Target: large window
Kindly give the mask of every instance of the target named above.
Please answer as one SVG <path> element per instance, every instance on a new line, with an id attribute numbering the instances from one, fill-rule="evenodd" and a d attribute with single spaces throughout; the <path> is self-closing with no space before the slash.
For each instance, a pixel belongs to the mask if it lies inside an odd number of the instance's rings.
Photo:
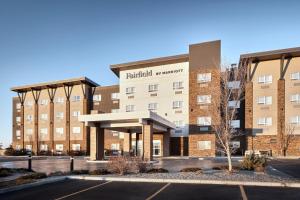
<path id="1" fill-rule="evenodd" d="M 291 80 L 300 80 L 300 72 L 293 72 L 295 73 L 291 73 Z"/>
<path id="2" fill-rule="evenodd" d="M 19 123 L 21 122 L 21 117 L 16 117 L 16 122 Z"/>
<path id="3" fill-rule="evenodd" d="M 48 133 L 48 129 L 46 128 L 41 128 L 40 131 L 42 137 L 47 135 Z"/>
<path id="4" fill-rule="evenodd" d="M 158 105 L 157 107 L 157 105 L 159 104 L 155 103 L 149 103 L 148 106 L 148 110 L 157 110 Z"/>
<path id="5" fill-rule="evenodd" d="M 268 84 L 272 83 L 272 75 L 261 75 L 263 76 L 259 76 L 258 79 L 258 83 L 264 84 Z"/>
<path id="6" fill-rule="evenodd" d="M 33 129 L 27 129 L 26 132 L 27 135 L 30 136 L 33 134 Z"/>
<path id="7" fill-rule="evenodd" d="M 211 102 L 211 95 L 198 95 L 197 98 L 197 103 L 200 104 L 210 104 Z"/>
<path id="8" fill-rule="evenodd" d="M 197 149 L 200 150 L 210 150 L 211 148 L 211 141 L 198 141 L 197 144 Z"/>
<path id="9" fill-rule="evenodd" d="M 33 101 L 27 101 L 26 104 L 27 107 L 32 107 L 33 105 Z"/>
<path id="10" fill-rule="evenodd" d="M 126 90 L 126 94 L 131 94 L 135 93 L 135 87 L 127 87 Z"/>
<path id="11" fill-rule="evenodd" d="M 64 98 L 62 97 L 57 97 L 56 99 L 56 103 L 59 104 L 65 103 L 64 102 Z"/>
<path id="12" fill-rule="evenodd" d="M 197 122 L 198 126 L 210 126 L 211 124 L 211 117 L 207 116 L 203 117 L 199 117 L 197 118 Z"/>
<path id="13" fill-rule="evenodd" d="M 31 115 L 27 115 L 26 118 L 26 120 L 30 122 L 33 121 L 33 116 Z"/>
<path id="14" fill-rule="evenodd" d="M 263 118 L 259 118 L 258 121 L 258 125 L 267 126 L 271 126 L 272 124 L 272 118 L 270 117 L 261 117 Z"/>
<path id="15" fill-rule="evenodd" d="M 183 82 L 181 81 L 176 81 L 178 82 L 173 82 L 173 89 L 175 90 L 179 89 L 183 89 Z"/>
<path id="16" fill-rule="evenodd" d="M 80 127 L 73 127 L 72 130 L 73 134 L 79 134 L 81 130 Z"/>
<path id="17" fill-rule="evenodd" d="M 150 92 L 154 92 L 158 90 L 158 84 L 150 84 L 148 87 L 148 91 Z"/>
<path id="18" fill-rule="evenodd" d="M 135 111 L 135 106 L 133 105 L 126 105 L 126 112 L 131 112 Z"/>
<path id="19" fill-rule="evenodd" d="M 48 114 L 43 114 L 45 113 L 41 114 L 41 120 L 47 120 L 48 118 Z"/>
<path id="20" fill-rule="evenodd" d="M 120 144 L 118 143 L 112 143 L 111 146 L 111 150 L 116 151 L 120 150 Z"/>
<path id="21" fill-rule="evenodd" d="M 159 140 L 153 140 L 153 155 L 156 156 L 160 156 L 161 154 L 161 141 Z"/>
<path id="22" fill-rule="evenodd" d="M 299 125 L 300 123 L 300 115 L 298 116 L 294 116 L 290 118 L 290 123 L 293 124 Z"/>
<path id="23" fill-rule="evenodd" d="M 56 144 L 56 149 L 55 147 L 56 151 L 62 152 L 60 151 L 63 151 L 63 144 Z"/>
<path id="24" fill-rule="evenodd" d="M 184 124 L 183 120 L 177 120 L 173 122 L 176 126 L 176 128 L 181 128 L 185 125 Z"/>
<path id="25" fill-rule="evenodd" d="M 229 101 L 228 104 L 229 107 L 232 108 L 240 108 L 240 101 Z"/>
<path id="26" fill-rule="evenodd" d="M 72 150 L 75 151 L 80 151 L 80 144 L 72 144 Z"/>
<path id="27" fill-rule="evenodd" d="M 94 102 L 98 102 L 101 101 L 101 95 L 99 94 L 95 95 L 93 95 L 93 100 Z"/>
<path id="28" fill-rule="evenodd" d="M 211 73 L 202 73 L 197 75 L 197 79 L 198 83 L 206 83 L 211 81 Z"/>
<path id="29" fill-rule="evenodd" d="M 234 128 L 240 128 L 240 120 L 232 120 L 230 123 L 231 127 Z"/>
<path id="30" fill-rule="evenodd" d="M 48 151 L 48 145 L 46 144 L 41 144 L 40 146 L 40 150 L 43 151 Z"/>
<path id="31" fill-rule="evenodd" d="M 290 96 L 290 100 L 291 102 L 300 103 L 300 94 L 294 94 Z"/>
<path id="32" fill-rule="evenodd" d="M 77 95 L 71 97 L 72 102 L 76 102 L 80 101 L 81 97 Z"/>
<path id="33" fill-rule="evenodd" d="M 261 96 L 263 97 L 258 97 L 258 101 L 257 99 L 258 103 L 258 104 L 271 105 L 272 103 L 272 96 Z"/>
<path id="34" fill-rule="evenodd" d="M 17 103 L 16 105 L 16 109 L 19 109 L 17 110 L 21 109 L 21 103 Z"/>
<path id="35" fill-rule="evenodd" d="M 73 117 L 77 117 L 80 116 L 80 111 L 73 111 Z"/>
<path id="36" fill-rule="evenodd" d="M 56 118 L 59 119 L 63 119 L 64 115 L 64 113 L 62 112 L 57 112 L 56 114 Z"/>
<path id="37" fill-rule="evenodd" d="M 40 105 L 48 105 L 48 100 L 47 99 L 44 99 L 40 100 Z"/>
<path id="38" fill-rule="evenodd" d="M 175 109 L 182 108 L 183 104 L 183 101 L 173 101 L 173 109 Z"/>
<path id="39" fill-rule="evenodd" d="M 114 100 L 118 100 L 119 98 L 119 93 L 112 93 L 111 95 L 111 99 Z"/>
<path id="40" fill-rule="evenodd" d="M 21 139 L 21 131 L 20 130 L 16 130 L 16 139 Z"/>
<path id="41" fill-rule="evenodd" d="M 64 130 L 61 126 L 60 128 L 56 128 L 56 133 L 60 135 L 63 135 L 64 134 Z"/>
<path id="42" fill-rule="evenodd" d="M 25 147 L 26 151 L 30 151 L 28 152 L 32 151 L 32 145 L 26 145 Z"/>

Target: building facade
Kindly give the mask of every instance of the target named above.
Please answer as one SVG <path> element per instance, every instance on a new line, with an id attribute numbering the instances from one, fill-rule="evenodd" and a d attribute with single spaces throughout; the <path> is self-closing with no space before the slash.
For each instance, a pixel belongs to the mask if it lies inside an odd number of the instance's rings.
<path id="1" fill-rule="evenodd" d="M 211 105 L 212 100 L 217 100 L 222 93 L 220 85 L 221 51 L 221 41 L 214 41 L 190 45 L 188 53 L 179 55 L 126 63 L 111 65 L 111 69 L 119 79 L 119 85 L 107 86 L 101 86 L 86 78 L 72 79 L 12 88 L 19 96 L 13 98 L 13 148 L 18 149 L 24 149 L 39 154 L 46 152 L 57 154 L 66 154 L 73 151 L 81 151 L 95 159 L 103 158 L 102 154 L 113 155 L 128 153 L 138 155 L 147 155 L 149 159 L 153 156 L 215 156 L 220 155 L 217 149 L 217 138 L 210 125 L 217 123 L 219 118 L 210 116 L 211 110 L 216 108 Z M 293 124 L 297 136 L 300 132 L 300 108 L 298 104 L 300 100 L 300 52 L 298 48 L 275 51 L 241 55 L 240 63 L 245 61 L 247 65 L 247 82 L 245 90 L 245 100 L 240 101 L 238 111 L 239 119 L 235 121 L 235 126 L 245 134 L 235 140 L 239 154 L 243 154 L 246 150 L 258 150 L 271 152 L 275 155 L 279 154 L 279 136 L 284 132 L 286 124 Z M 289 148 L 288 155 L 300 155 L 300 139 L 296 136 Z"/>

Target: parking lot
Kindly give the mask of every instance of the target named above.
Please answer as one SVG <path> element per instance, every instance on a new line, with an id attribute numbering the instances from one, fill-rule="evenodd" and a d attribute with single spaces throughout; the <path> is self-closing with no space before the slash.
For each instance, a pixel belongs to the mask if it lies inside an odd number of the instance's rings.
<path id="1" fill-rule="evenodd" d="M 77 200 L 96 199 L 164 199 L 221 199 L 223 200 L 228 199 L 232 200 L 237 199 L 273 199 L 271 200 L 282 199 L 288 200 L 291 199 L 300 199 L 300 189 L 296 188 L 257 187 L 239 186 L 208 185 L 190 184 L 151 183 L 124 182 L 120 182 L 76 180 L 65 180 L 63 181 L 35 187 L 0 195 L 0 199 L 10 200 L 24 199 L 28 199 L 32 200 L 37 199 L 41 199 L 45 200 L 50 199 L 73 199 Z"/>

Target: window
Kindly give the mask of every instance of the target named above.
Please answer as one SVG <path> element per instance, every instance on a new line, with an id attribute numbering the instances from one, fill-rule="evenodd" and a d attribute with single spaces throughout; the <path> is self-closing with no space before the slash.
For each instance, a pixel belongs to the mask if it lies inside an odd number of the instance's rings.
<path id="1" fill-rule="evenodd" d="M 153 92 L 158 90 L 158 84 L 152 84 L 148 86 L 148 90 L 149 92 Z"/>
<path id="2" fill-rule="evenodd" d="M 48 100 L 47 99 L 43 99 L 41 100 L 40 101 L 40 105 L 47 105 L 48 104 Z"/>
<path id="3" fill-rule="evenodd" d="M 293 72 L 295 73 L 291 73 L 291 80 L 300 80 L 300 72 Z"/>
<path id="4" fill-rule="evenodd" d="M 80 116 L 80 111 L 73 111 L 73 117 L 77 117 Z"/>
<path id="5" fill-rule="evenodd" d="M 56 144 L 56 151 L 63 151 L 63 144 Z"/>
<path id="6" fill-rule="evenodd" d="M 41 114 L 41 119 L 43 120 L 47 120 L 48 119 L 48 115 L 46 114 Z"/>
<path id="7" fill-rule="evenodd" d="M 160 156 L 161 154 L 161 141 L 159 140 L 153 140 L 153 155 L 156 156 Z"/>
<path id="8" fill-rule="evenodd" d="M 26 132 L 27 135 L 32 135 L 33 133 L 33 129 L 27 129 Z"/>
<path id="9" fill-rule="evenodd" d="M 197 79 L 198 83 L 204 83 L 212 81 L 211 80 L 211 73 L 201 73 L 203 74 L 199 74 L 197 75 Z"/>
<path id="10" fill-rule="evenodd" d="M 21 139 L 21 131 L 20 130 L 16 130 L 16 139 Z"/>
<path id="11" fill-rule="evenodd" d="M 172 122 L 176 125 L 176 128 L 181 128 L 185 125 L 184 124 L 182 120 L 180 120 Z"/>
<path id="12" fill-rule="evenodd" d="M 231 127 L 234 128 L 240 128 L 240 120 L 232 120 L 230 123 Z"/>
<path id="13" fill-rule="evenodd" d="M 71 98 L 72 102 L 76 102 L 80 101 L 81 97 L 80 99 L 80 96 L 76 95 L 77 96 L 72 96 Z"/>
<path id="14" fill-rule="evenodd" d="M 17 103 L 16 105 L 16 109 L 21 109 L 21 103 Z"/>
<path id="15" fill-rule="evenodd" d="M 228 82 L 228 88 L 231 89 L 236 89 L 240 88 L 240 81 L 230 81 L 232 82 Z"/>
<path id="16" fill-rule="evenodd" d="M 32 107 L 33 105 L 33 101 L 27 101 L 26 103 L 27 107 Z"/>
<path id="17" fill-rule="evenodd" d="M 26 151 L 32 151 L 32 145 L 26 145 L 25 147 Z"/>
<path id="18" fill-rule="evenodd" d="M 157 110 L 157 105 L 159 104 L 155 103 L 149 103 L 148 106 L 148 110 Z"/>
<path id="19" fill-rule="evenodd" d="M 119 137 L 119 132 L 117 131 L 110 131 L 112 132 L 112 136 L 115 137 Z"/>
<path id="20" fill-rule="evenodd" d="M 262 75 L 264 76 L 259 76 L 258 79 L 258 83 L 267 84 L 272 83 L 272 75 Z"/>
<path id="21" fill-rule="evenodd" d="M 177 81 L 179 82 L 173 82 L 173 88 L 174 90 L 179 89 L 183 89 L 183 82 L 181 81 Z"/>
<path id="22" fill-rule="evenodd" d="M 200 104 L 210 104 L 211 102 L 211 95 L 198 95 L 197 98 L 197 103 Z"/>
<path id="23" fill-rule="evenodd" d="M 64 103 L 64 98 L 62 97 L 57 97 L 56 99 L 56 103 L 60 104 Z"/>
<path id="24" fill-rule="evenodd" d="M 40 146 L 40 150 L 43 151 L 48 151 L 48 145 L 46 144 L 41 144 Z"/>
<path id="25" fill-rule="evenodd" d="M 119 111 L 119 109 L 113 109 L 112 108 L 111 113 L 118 113 Z"/>
<path id="26" fill-rule="evenodd" d="M 16 150 L 21 150 L 21 145 L 16 145 Z"/>
<path id="27" fill-rule="evenodd" d="M 112 93 L 111 95 L 111 99 L 114 100 L 118 100 L 119 98 L 119 93 Z"/>
<path id="28" fill-rule="evenodd" d="M 21 122 L 21 117 L 16 117 L 16 122 L 19 123 Z"/>
<path id="29" fill-rule="evenodd" d="M 300 94 L 294 94 L 290 96 L 290 101 L 293 102 L 300 103 Z"/>
<path id="30" fill-rule="evenodd" d="M 126 112 L 133 112 L 135 110 L 135 106 L 133 105 L 126 105 Z"/>
<path id="31" fill-rule="evenodd" d="M 182 108 L 183 104 L 183 101 L 173 101 L 173 109 Z"/>
<path id="32" fill-rule="evenodd" d="M 211 117 L 199 117 L 198 116 L 197 121 L 198 126 L 210 126 L 211 124 Z"/>
<path id="33" fill-rule="evenodd" d="M 72 144 L 72 150 L 75 151 L 80 151 L 80 144 Z"/>
<path id="34" fill-rule="evenodd" d="M 33 116 L 31 115 L 27 115 L 26 118 L 27 121 L 32 121 L 33 120 Z"/>
<path id="35" fill-rule="evenodd" d="M 120 147 L 119 143 L 112 143 L 111 146 L 111 150 L 119 150 L 120 148 Z"/>
<path id="36" fill-rule="evenodd" d="M 198 141 L 197 144 L 197 149 L 200 150 L 210 150 L 211 148 L 211 141 Z"/>
<path id="37" fill-rule="evenodd" d="M 101 101 L 102 98 L 100 94 L 96 95 L 93 95 L 93 100 L 94 102 L 98 102 Z"/>
<path id="38" fill-rule="evenodd" d="M 46 134 L 47 136 L 48 132 L 47 128 L 41 128 L 40 131 L 41 135 L 45 136 Z"/>
<path id="39" fill-rule="evenodd" d="M 265 96 L 261 97 L 258 97 L 258 104 L 271 105 L 272 103 L 272 96 Z"/>
<path id="40" fill-rule="evenodd" d="M 291 117 L 290 122 L 292 124 L 298 124 L 296 125 L 300 124 L 300 116 L 293 116 L 295 117 Z"/>
<path id="41" fill-rule="evenodd" d="M 258 121 L 258 125 L 269 126 L 273 125 L 272 124 L 272 118 L 270 117 L 262 117 L 264 118 L 259 118 Z"/>
<path id="42" fill-rule="evenodd" d="M 64 129 L 62 128 L 56 128 L 56 133 L 60 135 L 63 135 L 64 131 Z"/>
<path id="43" fill-rule="evenodd" d="M 64 113 L 62 112 L 57 112 L 56 117 L 58 119 L 63 119 L 64 115 Z"/>
<path id="44" fill-rule="evenodd" d="M 234 108 L 240 108 L 240 101 L 229 101 L 228 104 L 229 107 Z"/>
<path id="45" fill-rule="evenodd" d="M 80 131 L 80 127 L 73 127 L 72 130 L 73 134 L 79 134 L 81 130 Z"/>
<path id="46" fill-rule="evenodd" d="M 126 90 L 126 94 L 133 94 L 135 91 L 135 87 L 127 87 Z"/>

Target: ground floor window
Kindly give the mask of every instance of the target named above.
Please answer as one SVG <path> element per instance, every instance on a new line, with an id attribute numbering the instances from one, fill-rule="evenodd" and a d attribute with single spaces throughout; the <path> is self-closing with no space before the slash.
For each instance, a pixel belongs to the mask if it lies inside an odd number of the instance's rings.
<path id="1" fill-rule="evenodd" d="M 161 156 L 161 141 L 159 140 L 153 140 L 153 156 Z"/>
<path id="2" fill-rule="evenodd" d="M 21 145 L 16 145 L 16 150 L 20 150 L 21 149 Z"/>
<path id="3" fill-rule="evenodd" d="M 75 151 L 80 151 L 80 144 L 72 144 L 72 150 Z"/>
<path id="4" fill-rule="evenodd" d="M 118 143 L 112 143 L 111 146 L 111 150 L 119 150 L 120 148 L 120 144 Z"/>
<path id="5" fill-rule="evenodd" d="M 63 144 L 56 144 L 56 151 L 63 151 Z"/>
<path id="6" fill-rule="evenodd" d="M 32 145 L 26 145 L 25 147 L 26 151 L 32 151 Z"/>
<path id="7" fill-rule="evenodd" d="M 40 150 L 43 151 L 48 151 L 48 145 L 46 144 L 41 144 L 40 146 Z"/>
<path id="8" fill-rule="evenodd" d="M 211 148 L 211 141 L 198 141 L 197 144 L 197 149 L 200 150 L 210 150 Z"/>

